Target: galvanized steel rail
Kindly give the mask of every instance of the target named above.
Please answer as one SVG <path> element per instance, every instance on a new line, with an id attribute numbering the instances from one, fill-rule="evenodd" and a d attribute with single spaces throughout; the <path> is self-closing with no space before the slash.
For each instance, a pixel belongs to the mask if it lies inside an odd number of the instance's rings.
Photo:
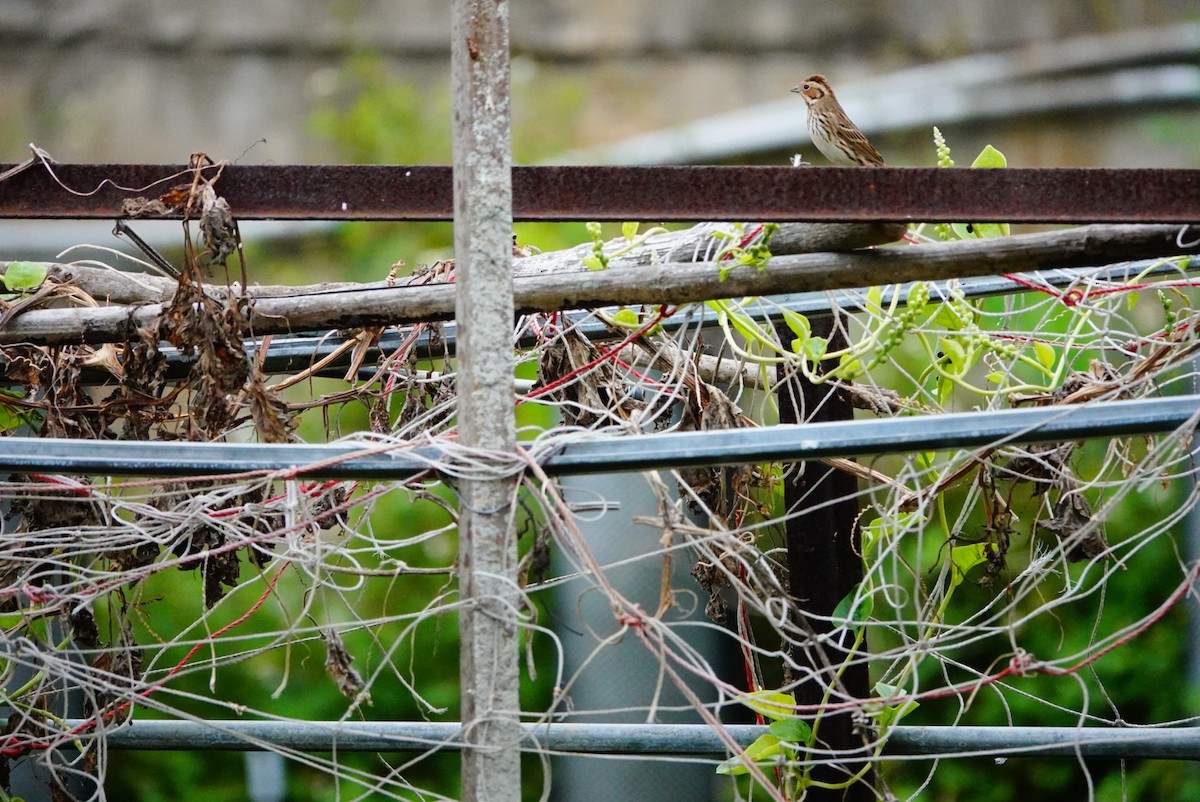
<path id="1" fill-rule="evenodd" d="M 552 476 L 675 468 L 702 465 L 730 465 L 976 447 L 1002 443 L 1030 443 L 1172 432 L 1200 420 L 1200 395 L 1059 406 L 860 420 L 849 426 L 842 423 L 818 423 L 750 429 L 663 433 L 579 441 L 541 458 L 542 468 Z M 409 447 L 402 443 L 322 444 L 203 443 L 126 442 L 49 438 L 5 437 L 0 452 L 0 471 L 149 476 L 196 476 L 238 478 L 248 473 L 281 472 L 284 477 L 401 479 L 436 470 L 446 455 L 431 447 Z"/>
<path id="2" fill-rule="evenodd" d="M 253 751 L 276 747 L 308 752 L 413 752 L 462 749 L 462 725 L 456 722 L 319 722 L 216 720 L 202 722 L 154 720 L 142 720 L 105 732 L 107 745 L 112 749 L 163 750 Z M 1045 757 L 1054 756 L 1098 758 L 1200 759 L 1200 728 L 912 726 L 899 726 L 890 731 L 884 755 Z M 725 744 L 708 725 L 554 723 L 522 726 L 522 748 L 568 753 L 623 755 L 687 755 L 714 758 L 725 755 Z M 757 725 L 728 725 L 725 731 L 744 747 L 768 730 Z"/>

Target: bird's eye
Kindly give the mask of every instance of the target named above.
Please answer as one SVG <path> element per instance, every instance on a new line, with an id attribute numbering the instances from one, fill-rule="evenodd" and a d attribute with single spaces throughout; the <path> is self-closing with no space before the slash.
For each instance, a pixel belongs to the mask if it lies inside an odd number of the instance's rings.
<path id="1" fill-rule="evenodd" d="M 810 84 L 806 83 L 802 85 L 802 91 L 806 91 L 810 90 L 811 86 Z"/>

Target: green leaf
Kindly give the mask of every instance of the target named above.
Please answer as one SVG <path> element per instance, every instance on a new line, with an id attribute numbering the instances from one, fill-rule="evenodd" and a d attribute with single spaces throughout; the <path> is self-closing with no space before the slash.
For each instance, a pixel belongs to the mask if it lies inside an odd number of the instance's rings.
<path id="1" fill-rule="evenodd" d="M 792 332 L 799 338 L 807 338 L 811 333 L 811 327 L 808 320 L 805 316 L 783 308 L 782 312 L 784 320 Z"/>
<path id="2" fill-rule="evenodd" d="M 988 561 L 987 548 L 988 544 L 984 542 L 954 547 L 951 551 L 951 589 L 955 588 L 966 580 L 966 574 L 973 568 Z"/>
<path id="3" fill-rule="evenodd" d="M 877 517 L 861 526 L 861 539 L 864 559 L 874 552 L 875 548 L 882 538 L 891 535 L 894 531 L 891 518 Z"/>
<path id="4" fill-rule="evenodd" d="M 949 373 L 958 376 L 964 374 L 969 367 L 966 349 L 954 338 L 943 337 L 938 340 L 939 350 L 944 354 L 950 368 Z"/>
<path id="5" fill-rule="evenodd" d="M 38 263 L 23 261 L 11 262 L 3 276 L 3 283 L 9 290 L 16 291 L 32 290 L 41 285 L 47 275 L 47 266 Z"/>
<path id="6" fill-rule="evenodd" d="M 815 362 L 819 361 L 826 353 L 828 346 L 828 339 L 821 337 L 810 337 L 804 341 L 804 349 L 808 357 Z"/>
<path id="7" fill-rule="evenodd" d="M 856 599 L 859 589 L 858 585 L 857 587 L 844 597 L 835 608 L 832 617 L 833 623 L 840 627 L 849 627 L 856 631 L 861 624 L 869 619 L 873 611 L 874 596 L 869 595 Z"/>
<path id="8" fill-rule="evenodd" d="M 1002 168 L 1007 166 L 1006 157 L 998 150 L 989 144 L 984 147 L 971 166 L 975 168 Z"/>
<path id="9" fill-rule="evenodd" d="M 937 310 L 931 321 L 934 326 L 945 329 L 949 331 L 962 331 L 964 324 L 963 319 L 951 305 L 947 304 L 942 304 L 937 307 Z"/>
<path id="10" fill-rule="evenodd" d="M 590 270 L 597 271 L 606 269 L 606 267 L 598 256 L 594 255 L 590 255 L 582 258 L 582 260 L 584 265 Z"/>
<path id="11" fill-rule="evenodd" d="M 762 690 L 737 696 L 735 700 L 767 718 L 778 720 L 795 717 L 795 698 L 790 694 L 767 690 Z"/>
<path id="12" fill-rule="evenodd" d="M 952 223 L 951 227 L 960 239 L 985 238 L 990 238 L 1006 236 L 1010 234 L 1010 225 L 1006 223 Z"/>
<path id="13" fill-rule="evenodd" d="M 952 380 L 943 376 L 939 376 L 936 385 L 936 395 L 939 405 L 944 407 L 949 401 L 954 391 L 956 385 Z"/>
<path id="14" fill-rule="evenodd" d="M 991 383 L 998 384 L 1003 384 L 1008 377 L 1007 373 L 1000 371 L 997 371 L 986 374 L 985 380 Z"/>
<path id="15" fill-rule="evenodd" d="M 720 764 L 716 767 L 715 772 L 721 775 L 737 776 L 746 774 L 748 770 L 740 757 L 731 757 Z"/>
<path id="16" fill-rule="evenodd" d="M 731 312 L 724 318 L 734 330 L 748 341 L 753 342 L 758 339 L 759 333 L 756 323 L 753 319 L 744 314 L 736 312 Z"/>
<path id="17" fill-rule="evenodd" d="M 885 704 L 872 713 L 880 727 L 886 729 L 919 707 L 919 702 L 910 699 L 896 704 Z M 874 689 L 877 696 L 884 700 L 899 699 L 907 694 L 904 688 L 877 681 Z"/>
<path id="18" fill-rule="evenodd" d="M 773 721 L 769 727 L 769 733 L 781 741 L 796 744 L 808 744 L 812 736 L 811 726 L 804 720 L 799 718 L 789 718 Z"/>
<path id="19" fill-rule="evenodd" d="M 836 378 L 845 379 L 854 379 L 863 372 L 862 362 L 853 352 L 848 352 L 843 354 L 839 360 L 839 364 L 835 371 Z"/>
<path id="20" fill-rule="evenodd" d="M 639 223 L 635 222 L 626 222 L 622 224 L 622 234 L 625 239 L 632 242 L 636 236 L 639 228 Z"/>
<path id="21" fill-rule="evenodd" d="M 1047 369 L 1052 369 L 1057 360 L 1057 353 L 1055 348 L 1047 343 L 1040 341 L 1035 341 L 1033 344 L 1034 352 L 1039 363 Z"/>
<path id="22" fill-rule="evenodd" d="M 882 285 L 874 285 L 868 288 L 864 305 L 864 310 L 870 313 L 880 315 L 884 314 L 882 305 L 883 299 L 883 289 Z"/>
<path id="23" fill-rule="evenodd" d="M 909 700 L 895 706 L 890 706 L 884 714 L 880 716 L 879 721 L 881 726 L 886 727 L 898 722 L 921 705 L 915 700 Z"/>
<path id="24" fill-rule="evenodd" d="M 635 329 L 639 327 L 641 323 L 641 319 L 637 312 L 628 308 L 623 308 L 614 313 L 612 319 L 614 324 L 621 327 Z"/>
<path id="25" fill-rule="evenodd" d="M 1010 224 L 1006 223 L 978 223 L 974 225 L 976 231 L 976 235 L 980 238 L 992 238 L 1008 236 L 1011 232 Z"/>
<path id="26" fill-rule="evenodd" d="M 759 737 L 745 749 L 745 758 L 754 764 L 759 765 L 766 763 L 778 762 L 783 753 L 783 749 L 777 737 L 769 734 Z M 741 755 L 730 758 L 718 765 L 715 773 L 729 775 L 741 775 L 747 773 L 746 765 Z"/>
<path id="27" fill-rule="evenodd" d="M 0 614 L 0 629 L 7 631 L 15 628 L 25 621 L 25 612 L 17 612 L 15 613 Z"/>
<path id="28" fill-rule="evenodd" d="M 985 238 L 1008 236 L 1012 230 L 1008 223 L 952 223 L 951 228 L 960 239 Z M 1007 166 L 1007 161 L 1004 155 L 992 146 L 987 144 L 974 161 L 971 166 L 975 168 L 1003 168 Z"/>
<path id="29" fill-rule="evenodd" d="M 882 542 L 899 536 L 907 532 L 919 531 L 926 522 L 926 517 L 921 512 L 913 511 L 887 517 L 876 517 L 861 527 L 862 555 L 864 559 L 869 561 L 876 552 Z M 869 616 L 871 611 L 867 611 L 864 615 Z"/>
<path id="30" fill-rule="evenodd" d="M 0 388 L 0 432 L 8 431 L 23 426 L 34 426 L 37 418 L 37 414 L 17 406 L 4 403 L 4 398 L 20 399 L 24 397 L 22 392 Z"/>
<path id="31" fill-rule="evenodd" d="M 6 405 L 0 405 L 0 432 L 6 431 L 17 428 L 27 423 L 26 416 L 20 411 L 12 408 Z"/>
<path id="32" fill-rule="evenodd" d="M 782 754 L 783 750 L 777 737 L 768 734 L 761 736 L 746 749 L 746 756 L 754 763 L 760 763 L 767 759 Z"/>

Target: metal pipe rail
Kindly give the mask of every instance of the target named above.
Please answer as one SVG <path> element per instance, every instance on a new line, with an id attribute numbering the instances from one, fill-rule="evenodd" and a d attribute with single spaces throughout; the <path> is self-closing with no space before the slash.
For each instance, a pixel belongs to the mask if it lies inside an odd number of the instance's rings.
<path id="1" fill-rule="evenodd" d="M 312 752 L 411 752 L 461 749 L 462 726 L 456 722 L 357 722 L 208 720 L 204 721 L 137 720 L 104 733 L 109 749 L 165 750 L 254 751 L 273 748 Z M 982 756 L 1180 759 L 1200 760 L 1200 728 L 1033 727 L 945 726 L 897 726 L 888 734 L 885 756 L 978 757 Z M 557 752 L 616 755 L 685 755 L 717 758 L 728 753 L 717 732 L 705 725 L 554 723 L 523 726 L 525 746 Z M 768 730 L 759 725 L 729 725 L 724 729 L 744 747 Z"/>
<path id="2" fill-rule="evenodd" d="M 730 465 L 978 447 L 1002 443 L 1029 443 L 1171 432 L 1200 420 L 1200 394 L 1173 397 L 1060 406 L 861 420 L 850 426 L 840 423 L 785 425 L 751 429 L 667 433 L 577 441 L 541 459 L 543 467 L 553 476 L 713 465 Z M 0 452 L 0 471 L 152 476 L 226 476 L 255 472 L 283 472 L 290 477 L 402 479 L 436 469 L 446 455 L 430 447 L 409 447 L 404 444 L 334 444 L 188 443 L 186 449 L 174 442 L 120 442 L 72 439 L 5 437 Z"/>

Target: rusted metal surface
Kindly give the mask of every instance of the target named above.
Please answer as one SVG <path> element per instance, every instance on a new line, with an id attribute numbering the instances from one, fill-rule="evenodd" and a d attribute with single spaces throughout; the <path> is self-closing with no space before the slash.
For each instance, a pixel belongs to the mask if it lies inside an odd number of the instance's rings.
<path id="1" fill-rule="evenodd" d="M 1015 169 L 712 167 L 525 167 L 513 169 L 514 217 L 519 220 L 613 220 L 680 221 L 694 220 L 929 221 L 955 220 L 1044 223 L 1099 222 L 1196 222 L 1200 217 L 1200 170 L 1118 169 Z M 217 186 L 240 219 L 391 220 L 448 220 L 452 218 L 452 172 L 449 166 L 374 166 L 226 165 Z M 178 165 L 53 165 L 56 181 L 40 163 L 0 182 L 0 218 L 116 218 L 124 215 L 128 198 L 158 198 L 174 186 L 189 183 L 189 171 Z"/>
<path id="2" fill-rule="evenodd" d="M 447 220 L 453 218 L 452 173 L 450 166 L 332 166 L 282 165 L 248 166 L 229 165 L 223 168 L 217 187 L 241 219 L 319 219 L 323 220 L 426 219 Z M 156 199 L 178 186 L 191 184 L 192 172 L 183 165 L 118 164 L 54 164 L 52 176 L 44 165 L 35 165 L 0 183 L 0 218 L 112 218 L 125 216 L 125 203 L 135 198 Z M 203 170 L 205 177 L 216 175 L 216 167 Z M 179 211 L 168 216 L 180 218 Z"/>

